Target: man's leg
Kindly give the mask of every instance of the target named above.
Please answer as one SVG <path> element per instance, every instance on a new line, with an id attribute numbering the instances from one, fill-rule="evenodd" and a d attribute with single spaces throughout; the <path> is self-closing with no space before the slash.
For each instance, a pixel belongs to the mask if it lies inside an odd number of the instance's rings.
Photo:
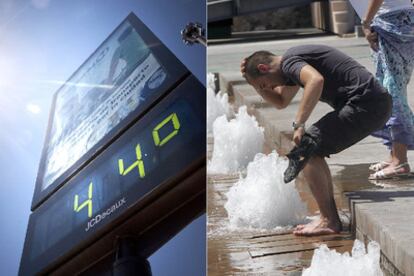
<path id="1" fill-rule="evenodd" d="M 316 235 L 336 233 L 342 231 L 342 225 L 338 215 L 334 198 L 333 193 L 332 179 L 330 173 L 329 167 L 322 156 L 329 154 L 335 154 L 353 145 L 367 136 L 375 130 L 380 128 L 387 120 L 391 112 L 391 99 L 389 95 L 385 93 L 371 93 L 372 97 L 368 99 L 357 96 L 349 101 L 351 104 L 347 104 L 339 110 L 332 111 L 324 116 L 317 122 L 308 128 L 306 132 L 312 137 L 318 137 L 318 148 L 315 155 L 310 159 L 303 170 L 305 178 L 318 205 L 321 213 L 321 218 L 318 220 L 306 225 L 297 227 L 294 233 L 298 235 Z"/>
<path id="2" fill-rule="evenodd" d="M 312 193 L 315 198 L 320 209 L 321 216 L 320 219 L 314 221 L 306 225 L 299 226 L 295 229 L 294 234 L 299 235 L 305 235 L 310 236 L 315 235 L 332 234 L 340 232 L 343 229 L 337 211 L 333 195 L 332 181 L 328 165 L 323 157 L 314 156 L 307 163 L 303 171 L 306 180 L 310 188 Z"/>

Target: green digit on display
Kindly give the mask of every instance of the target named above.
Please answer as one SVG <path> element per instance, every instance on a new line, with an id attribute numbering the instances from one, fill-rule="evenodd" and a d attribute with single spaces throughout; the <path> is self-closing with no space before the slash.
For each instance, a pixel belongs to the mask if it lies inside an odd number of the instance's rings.
<path id="1" fill-rule="evenodd" d="M 177 113 L 172 113 L 160 123 L 155 127 L 152 133 L 153 135 L 153 139 L 156 146 L 162 146 L 165 144 L 176 135 L 177 135 L 178 131 L 180 128 L 180 123 L 176 114 Z M 159 134 L 159 130 L 166 124 L 170 121 L 172 121 L 172 122 L 174 129 L 169 135 L 164 138 L 165 139 L 160 140 Z"/>
<path id="2" fill-rule="evenodd" d="M 84 201 L 79 207 L 79 198 L 78 194 L 75 195 L 74 200 L 74 210 L 75 212 L 79 212 L 81 210 L 86 206 L 88 207 L 88 216 L 89 218 L 92 217 L 92 198 L 93 186 L 92 181 L 89 185 L 88 190 L 88 200 Z"/>
<path id="3" fill-rule="evenodd" d="M 139 172 L 140 178 L 146 177 L 145 176 L 144 162 L 142 160 L 142 156 L 140 144 L 137 144 L 136 149 L 135 147 L 137 161 L 136 161 L 125 170 L 124 167 L 124 163 L 123 159 L 119 159 L 118 161 L 119 169 L 120 176 L 121 175 L 125 176 L 126 175 L 136 167 L 137 167 Z"/>

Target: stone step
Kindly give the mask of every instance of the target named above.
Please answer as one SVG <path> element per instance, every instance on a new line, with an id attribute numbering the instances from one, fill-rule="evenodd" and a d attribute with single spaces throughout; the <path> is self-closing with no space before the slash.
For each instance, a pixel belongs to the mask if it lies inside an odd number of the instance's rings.
<path id="1" fill-rule="evenodd" d="M 219 86 L 221 91 L 226 91 L 227 94 L 228 92 L 229 98 L 231 101 L 233 97 L 233 85 L 241 84 L 245 84 L 247 83 L 245 79 L 242 76 L 240 72 L 236 72 L 233 71 L 229 72 L 221 72 L 219 75 Z"/>
<path id="2" fill-rule="evenodd" d="M 233 90 L 234 99 L 233 104 L 238 107 L 242 106 L 240 105 L 245 105 L 249 108 L 257 108 L 269 106 L 270 104 L 263 100 L 261 96 L 257 94 L 257 93 L 251 86 L 246 83 L 241 84 L 233 85 Z M 236 94 L 235 91 L 239 91 Z"/>
<path id="3" fill-rule="evenodd" d="M 348 1 L 330 1 L 330 7 L 332 12 L 334 12 L 345 11 L 349 9 L 349 6 Z"/>
<path id="4" fill-rule="evenodd" d="M 349 23 L 337 23 L 333 24 L 333 32 L 341 35 L 350 33 L 354 32 L 354 25 Z"/>
<path id="5" fill-rule="evenodd" d="M 349 23 L 351 18 L 351 15 L 349 11 L 340 11 L 338 12 L 333 12 L 332 15 L 332 19 L 334 24 L 341 23 L 346 23 L 350 25 L 353 25 Z"/>
<path id="6" fill-rule="evenodd" d="M 375 240 L 380 244 L 382 253 L 381 260 L 382 267 L 388 271 L 388 275 L 402 276 L 403 275 L 414 275 L 414 211 L 414 187 L 405 191 L 399 190 L 378 190 L 353 192 L 348 194 L 350 201 L 354 229 L 356 233 L 356 238 L 367 242 L 371 240 Z"/>

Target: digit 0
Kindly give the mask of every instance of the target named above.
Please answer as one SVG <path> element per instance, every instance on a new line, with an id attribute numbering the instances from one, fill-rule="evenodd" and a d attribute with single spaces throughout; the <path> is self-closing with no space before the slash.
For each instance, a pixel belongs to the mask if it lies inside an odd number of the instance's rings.
<path id="1" fill-rule="evenodd" d="M 78 194 L 75 195 L 74 200 L 74 210 L 75 212 L 79 212 L 81 210 L 86 206 L 88 207 L 88 217 L 91 218 L 92 216 L 92 198 L 93 186 L 92 181 L 89 185 L 88 190 L 88 199 L 85 201 L 79 206 L 79 198 Z"/>
<path id="2" fill-rule="evenodd" d="M 152 133 L 154 142 L 156 146 L 162 146 L 165 144 L 175 136 L 180 128 L 180 123 L 176 114 L 177 113 L 172 113 L 160 123 L 155 127 Z M 163 126 L 170 122 L 171 121 L 174 128 L 175 129 L 171 133 L 161 140 L 160 141 L 159 131 Z"/>

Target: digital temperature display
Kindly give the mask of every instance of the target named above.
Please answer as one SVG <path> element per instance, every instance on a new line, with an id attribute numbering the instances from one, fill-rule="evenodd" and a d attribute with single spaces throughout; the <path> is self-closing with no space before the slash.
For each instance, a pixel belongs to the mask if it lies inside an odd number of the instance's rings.
<path id="1" fill-rule="evenodd" d="M 205 168 L 206 146 L 206 99 L 205 88 L 174 55 L 132 12 L 109 36 L 54 95 L 45 142 L 39 167 L 25 242 L 20 265 L 19 275 L 49 274 L 60 269 L 64 275 L 76 274 L 66 271 L 67 267 L 75 263 L 73 270 L 78 271 L 112 252 L 116 236 L 127 228 L 129 234 L 146 240 L 149 254 L 174 234 L 187 224 L 198 214 L 202 213 L 205 204 L 199 200 L 205 192 L 205 185 L 200 182 Z M 171 227 L 163 227 L 163 219 L 175 220 L 175 215 L 180 219 Z M 156 236 L 152 239 L 145 238 L 148 232 Z M 86 263 L 82 265 L 76 265 L 79 259 Z M 139 227 L 135 226 L 132 220 L 139 221 Z"/>
<path id="2" fill-rule="evenodd" d="M 21 275 L 35 274 L 44 269 L 49 263 L 57 262 L 81 249 L 111 227 L 123 220 L 123 212 L 137 208 L 141 199 L 152 194 L 170 180 L 185 172 L 191 165 L 205 159 L 205 87 L 192 76 L 190 76 L 149 112 L 107 148 L 88 165 L 35 211 L 30 217 L 29 224 L 20 271 Z"/>
<path id="3" fill-rule="evenodd" d="M 123 131 L 135 120 L 145 112 L 184 78 L 190 74 L 181 63 L 152 33 L 134 14 L 130 14 L 65 83 L 55 94 L 46 139 L 39 168 L 32 205 L 32 210 L 36 209 L 39 205 L 63 185 L 69 178 L 80 170 L 97 154 L 104 149 L 117 134 Z"/>

